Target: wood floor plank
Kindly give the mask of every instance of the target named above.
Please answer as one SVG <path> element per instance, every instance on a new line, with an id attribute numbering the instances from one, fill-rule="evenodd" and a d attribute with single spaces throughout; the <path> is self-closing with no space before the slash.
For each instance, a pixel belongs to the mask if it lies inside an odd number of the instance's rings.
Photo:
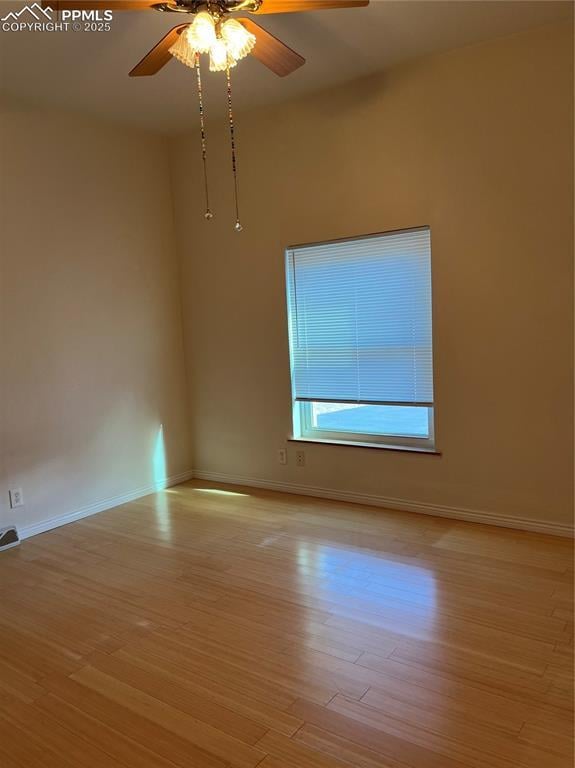
<path id="1" fill-rule="evenodd" d="M 88 666 L 73 675 L 72 679 L 79 682 L 108 699 L 117 703 L 148 721 L 156 724 L 209 754 L 240 768 L 252 768 L 264 758 L 264 753 L 227 734 L 224 728 L 215 728 L 160 700 L 136 687 L 126 684 L 115 676 L 103 673 L 94 667 Z"/>
<path id="2" fill-rule="evenodd" d="M 198 680 L 204 685 L 218 684 L 233 690 L 239 690 L 258 700 L 279 708 L 286 708 L 297 698 L 297 694 L 278 686 L 277 681 L 271 681 L 264 677 L 254 675 L 232 664 L 222 662 L 214 663 L 210 655 L 201 652 L 185 642 L 153 633 L 142 640 L 129 646 L 126 650 L 137 657 L 163 664 L 168 669 L 177 669 L 181 676 L 194 681 Z M 323 696 L 329 700 L 329 690 Z"/>
<path id="3" fill-rule="evenodd" d="M 344 762 L 310 748 L 305 744 L 270 731 L 258 744 L 260 748 L 271 756 L 273 760 L 268 760 L 268 766 L 277 765 L 278 761 L 282 765 L 290 766 L 290 768 L 348 768 Z M 265 759 L 262 765 L 266 765 Z"/>
<path id="4" fill-rule="evenodd" d="M 117 764 L 111 757 L 93 744 L 89 744 L 78 734 L 72 733 L 61 725 L 55 720 L 35 707 L 29 707 L 14 701 L 7 703 L 3 706 L 0 700 L 0 717 L 6 722 L 32 734 L 34 740 L 43 751 L 48 751 L 66 760 L 66 764 L 83 768 L 113 768 Z"/>
<path id="5" fill-rule="evenodd" d="M 411 743 L 417 744 L 441 755 L 443 759 L 449 758 L 458 760 L 467 765 L 479 768 L 487 764 L 493 768 L 504 768 L 511 765 L 538 768 L 543 763 L 550 768 L 559 767 L 564 760 L 556 758 L 550 753 L 526 746 L 516 737 L 502 737 L 495 730 L 463 723 L 459 718 L 448 722 L 438 713 L 432 712 L 429 718 L 421 718 L 419 725 L 411 718 L 408 711 L 396 712 L 394 717 L 390 717 L 364 704 L 338 695 L 328 704 L 328 709 L 384 732 L 400 736 Z M 297 715 L 302 717 L 302 711 L 294 710 Z M 453 733 L 457 734 L 456 739 L 452 738 Z"/>
<path id="6" fill-rule="evenodd" d="M 166 729 L 152 720 L 133 710 L 129 705 L 119 704 L 111 698 L 98 692 L 90 685 L 84 685 L 69 678 L 59 677 L 45 682 L 51 694 L 77 710 L 88 715 L 98 723 L 102 723 L 113 731 L 143 746 L 156 755 L 168 759 L 181 768 L 188 768 L 191 761 L 200 768 L 228 768 L 226 762 L 198 747 L 172 730 Z"/>
<path id="7" fill-rule="evenodd" d="M 559 756 L 563 756 L 568 759 L 573 756 L 574 746 L 574 742 L 573 735 L 568 735 L 568 728 L 561 733 L 554 733 L 546 728 L 530 723 L 525 723 L 519 735 L 519 741 L 535 746 Z"/>
<path id="8" fill-rule="evenodd" d="M 455 649 L 450 646 L 446 649 L 441 643 L 421 643 L 407 641 L 399 644 L 389 657 L 394 660 L 418 668 L 437 672 L 452 679 L 466 681 L 483 689 L 505 692 L 504 696 L 526 700 L 535 700 L 562 708 L 564 703 L 559 696 L 552 695 L 550 682 L 543 678 L 543 673 L 532 669 L 526 669 L 511 656 L 508 660 L 500 657 L 499 652 L 495 658 L 476 653 L 472 646 L 464 650 Z"/>
<path id="9" fill-rule="evenodd" d="M 517 732 L 525 721 L 546 715 L 549 722 L 563 722 L 565 711 L 552 706 L 547 702 L 541 703 L 533 692 L 517 691 L 510 687 L 502 689 L 499 679 L 491 686 L 488 680 L 478 677 L 471 680 L 439 669 L 432 670 L 404 663 L 392 657 L 385 658 L 366 653 L 356 662 L 376 672 L 372 686 L 364 698 L 388 693 L 411 702 L 418 702 L 421 706 L 432 705 L 441 707 L 442 711 L 452 709 L 455 704 L 459 712 L 469 712 L 481 721 L 494 723 L 497 727 Z M 544 700 L 545 694 L 540 692 L 540 697 Z"/>
<path id="10" fill-rule="evenodd" d="M 73 768 L 73 764 L 68 761 L 64 755 L 57 754 L 45 748 L 34 736 L 27 733 L 27 731 L 3 719 L 0 722 L 0 764 L 9 768 Z"/>
<path id="11" fill-rule="evenodd" d="M 417 740 L 409 740 L 408 728 L 401 728 L 401 723 L 390 723 L 389 732 L 373 725 L 381 726 L 384 718 L 381 714 L 370 723 L 364 722 L 360 719 L 328 708 L 320 707 L 312 703 L 301 700 L 294 704 L 290 710 L 306 722 L 336 736 L 341 737 L 360 746 L 365 747 L 380 755 L 382 759 L 410 766 L 424 766 L 428 768 L 467 768 L 471 764 L 429 748 L 429 739 L 425 737 L 425 732 L 421 731 L 421 739 Z"/>
<path id="12" fill-rule="evenodd" d="M 158 674 L 133 665 L 118 657 L 102 654 L 93 654 L 90 659 L 90 666 L 106 675 L 158 700 L 197 720 L 207 724 L 248 745 L 254 745 L 268 730 L 252 720 L 212 701 L 208 698 L 198 696 L 184 687 Z"/>
<path id="13" fill-rule="evenodd" d="M 303 725 L 302 721 L 273 705 L 269 700 L 261 701 L 247 695 L 246 690 L 240 690 L 195 675 L 190 676 L 183 674 L 180 665 L 170 664 L 160 656 L 149 655 L 126 648 L 114 653 L 115 658 L 124 659 L 133 665 L 153 675 L 160 675 L 167 682 L 182 687 L 191 692 L 202 702 L 214 702 L 270 729 L 291 736 Z"/>
<path id="14" fill-rule="evenodd" d="M 96 746 L 114 759 L 116 764 L 122 766 L 134 766 L 138 768 L 172 768 L 179 764 L 153 751 L 124 733 L 111 727 L 98 718 L 91 715 L 84 709 L 80 709 L 52 694 L 48 694 L 35 702 L 33 709 L 45 713 L 64 727 L 73 735 L 80 736 L 89 744 Z"/>
<path id="15" fill-rule="evenodd" d="M 344 738 L 338 734 L 333 733 L 306 723 L 295 735 L 295 740 L 322 754 L 336 758 L 359 768 L 405 768 L 406 762 L 399 762 L 389 755 L 383 758 L 381 754 L 366 746 Z"/>
<path id="16" fill-rule="evenodd" d="M 573 768 L 573 542 L 552 537 L 356 505 L 195 481 L 161 492 L 33 538 L 0 555 L 0 762 L 9 768 L 383 768 Z"/>

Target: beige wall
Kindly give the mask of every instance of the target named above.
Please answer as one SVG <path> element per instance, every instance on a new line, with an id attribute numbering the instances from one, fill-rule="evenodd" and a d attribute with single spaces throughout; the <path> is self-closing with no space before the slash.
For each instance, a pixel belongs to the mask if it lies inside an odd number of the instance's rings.
<path id="1" fill-rule="evenodd" d="M 241 115 L 238 126 L 243 231 L 239 236 L 233 231 L 232 184 L 227 136 L 212 120 L 209 127 L 210 174 L 214 221 L 203 222 L 198 142 L 174 147 L 172 162 L 182 269 L 187 357 L 193 372 L 190 384 L 195 468 L 201 471 L 390 497 L 526 519 L 568 523 L 573 509 L 572 254 L 572 43 L 570 25 L 557 25 L 420 60 L 386 74 L 295 103 Z M 442 457 L 320 445 L 306 446 L 307 467 L 294 467 L 294 444 L 289 445 L 289 466 L 279 466 L 276 455 L 292 429 L 284 291 L 284 249 L 287 245 L 426 224 L 432 229 L 437 442 Z"/>
<path id="2" fill-rule="evenodd" d="M 191 465 L 177 265 L 173 239 L 173 216 L 166 147 L 159 139 L 68 116 L 13 110 L 3 110 L 1 172 L 1 221 L 0 484 L 0 524 L 15 523 L 23 528 L 153 485 L 162 473 L 158 432 L 162 424 L 168 476 L 187 471 Z M 8 488 L 23 487 L 25 508 L 8 510 Z"/>

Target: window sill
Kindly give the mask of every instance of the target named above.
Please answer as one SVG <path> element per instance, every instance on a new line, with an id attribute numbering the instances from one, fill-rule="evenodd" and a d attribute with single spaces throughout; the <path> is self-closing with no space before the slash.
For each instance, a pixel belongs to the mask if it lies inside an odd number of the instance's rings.
<path id="1" fill-rule="evenodd" d="M 418 447 L 412 447 L 400 445 L 392 445 L 383 443 L 369 442 L 342 441 L 311 438 L 299 437 L 300 438 L 290 437 L 287 442 L 304 443 L 308 443 L 349 447 L 354 447 L 412 453 L 420 453 L 441 456 L 441 452 L 434 448 Z"/>

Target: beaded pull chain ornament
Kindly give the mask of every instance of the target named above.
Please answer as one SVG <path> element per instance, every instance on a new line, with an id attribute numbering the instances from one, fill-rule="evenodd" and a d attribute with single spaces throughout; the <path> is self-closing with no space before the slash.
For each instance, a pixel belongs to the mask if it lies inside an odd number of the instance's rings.
<path id="1" fill-rule="evenodd" d="M 187 59 L 188 66 L 193 66 L 196 71 L 200 125 L 201 144 L 204 182 L 206 210 L 204 216 L 206 220 L 213 219 L 213 214 L 210 208 L 209 199 L 207 160 L 207 143 L 205 123 L 205 115 L 199 53 L 194 53 L 192 58 Z M 234 121 L 232 105 L 232 91 L 230 69 L 229 65 L 226 70 L 227 80 L 227 104 L 230 135 L 232 167 L 234 184 L 235 230 L 240 233 L 243 228 L 240 220 L 236 145 Z M 182 61 L 182 53 L 176 49 L 178 42 L 171 53 Z"/>
<path id="2" fill-rule="evenodd" d="M 235 139 L 233 113 L 232 106 L 232 94 L 230 68 L 228 67 L 226 71 L 227 79 L 227 92 L 228 114 L 230 131 L 231 151 L 232 166 L 234 183 L 234 197 L 236 218 L 235 229 L 239 233 L 243 228 L 240 221 L 238 195 L 238 189 L 237 166 Z"/>
<path id="3" fill-rule="evenodd" d="M 200 68 L 200 57 L 198 53 L 195 54 L 195 65 L 197 77 L 197 85 L 200 120 L 202 155 L 203 169 L 205 193 L 206 209 L 204 216 L 206 220 L 212 219 L 213 215 L 210 209 L 209 200 L 208 180 L 207 169 L 207 146 L 205 126 L 201 75 Z"/>

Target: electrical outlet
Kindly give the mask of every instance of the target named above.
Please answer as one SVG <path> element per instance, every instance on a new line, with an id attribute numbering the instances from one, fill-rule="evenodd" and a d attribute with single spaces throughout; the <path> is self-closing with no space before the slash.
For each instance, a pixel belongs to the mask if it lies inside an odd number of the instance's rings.
<path id="1" fill-rule="evenodd" d="M 278 452 L 278 460 L 279 464 L 284 465 L 288 464 L 287 463 L 287 453 L 286 449 L 279 449 Z"/>
<path id="2" fill-rule="evenodd" d="M 300 467 L 304 467 L 305 465 L 305 451 L 303 450 L 297 450 L 295 455 L 296 457 L 296 466 Z"/>
<path id="3" fill-rule="evenodd" d="M 10 508 L 14 508 L 19 507 L 24 505 L 23 495 L 21 487 L 14 489 L 9 489 Z"/>

